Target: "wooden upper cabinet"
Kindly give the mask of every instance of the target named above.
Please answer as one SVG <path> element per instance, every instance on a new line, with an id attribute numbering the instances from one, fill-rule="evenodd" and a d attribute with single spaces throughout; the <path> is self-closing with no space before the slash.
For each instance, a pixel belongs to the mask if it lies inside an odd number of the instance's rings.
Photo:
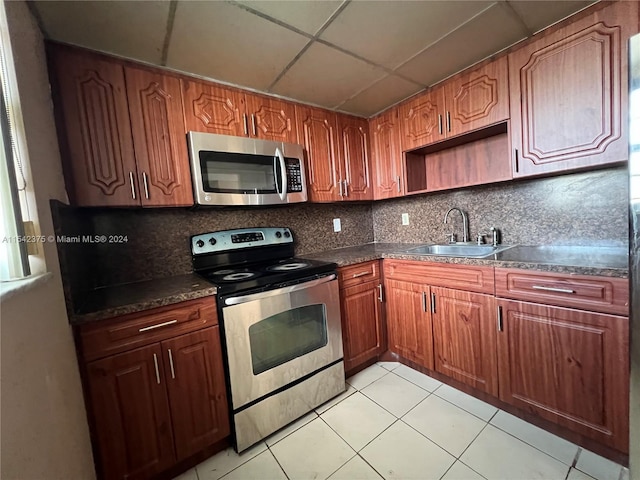
<path id="1" fill-rule="evenodd" d="M 338 126 L 341 162 L 340 163 L 341 172 L 340 179 L 343 183 L 342 200 L 373 200 L 373 190 L 371 186 L 370 163 L 369 127 L 367 119 L 338 114 Z"/>
<path id="2" fill-rule="evenodd" d="M 399 113 L 397 108 L 393 108 L 370 120 L 369 125 L 370 129 L 372 152 L 372 164 L 374 199 L 380 199 L 398 197 L 404 194 L 402 150 L 400 143 L 401 131 L 400 133 Z"/>
<path id="3" fill-rule="evenodd" d="M 448 137 L 479 129 L 505 120 L 509 118 L 508 67 L 507 57 L 503 56 L 499 59 L 471 72 L 461 74 L 445 84 L 444 89 L 445 107 L 444 128 Z"/>
<path id="4" fill-rule="evenodd" d="M 143 206 L 184 205 L 193 205 L 193 196 L 186 137 L 184 133 L 182 119 L 182 102 L 180 82 L 176 77 L 144 69 L 126 66 L 125 71 L 127 93 L 136 160 L 138 167 L 138 176 L 139 194 Z"/>
<path id="5" fill-rule="evenodd" d="M 48 51 L 51 60 L 58 120 L 58 130 L 60 135 L 66 181 L 72 203 L 79 206 L 127 206 L 140 205 L 136 166 L 127 101 L 123 66 L 114 60 L 67 47 L 51 46 Z"/>
<path id="6" fill-rule="evenodd" d="M 335 113 L 316 108 L 296 105 L 296 114 L 298 122 L 299 140 L 304 147 L 307 158 L 307 170 L 308 182 L 307 187 L 310 200 L 316 202 L 329 202 L 340 200 L 340 172 L 337 139 L 337 119 Z"/>
<path id="7" fill-rule="evenodd" d="M 236 90 L 223 87 L 216 84 L 182 79 L 181 80 L 184 109 L 185 132 L 193 131 L 209 133 L 239 136 L 247 136 L 249 132 L 249 125 L 245 110 L 245 98 L 243 93 Z"/>
<path id="8" fill-rule="evenodd" d="M 444 88 L 437 89 L 417 96 L 412 100 L 400 106 L 400 110 L 402 130 L 402 150 L 410 150 L 424 146 L 446 138 L 444 127 L 444 120 L 443 116 L 445 112 L 444 101 Z"/>
<path id="9" fill-rule="evenodd" d="M 251 95 L 247 93 L 245 96 L 246 102 L 246 108 L 248 119 L 250 126 L 249 132 L 251 136 L 268 140 L 278 141 L 290 143 L 297 143 L 297 133 L 295 111 L 295 105 L 285 101 L 263 96 L 255 95 Z"/>
<path id="10" fill-rule="evenodd" d="M 627 55 L 627 39 L 638 29 L 638 2 L 616 2 L 611 5 L 551 33 L 509 54 L 510 98 L 514 178 L 592 167 L 628 160 Z"/>

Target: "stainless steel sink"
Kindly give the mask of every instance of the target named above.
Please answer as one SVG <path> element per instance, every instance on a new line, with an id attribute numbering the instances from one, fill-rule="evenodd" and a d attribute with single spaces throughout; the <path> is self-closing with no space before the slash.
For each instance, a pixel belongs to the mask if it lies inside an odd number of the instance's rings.
<path id="1" fill-rule="evenodd" d="M 488 245 L 462 244 L 450 244 L 440 245 L 436 244 L 434 245 L 425 245 L 408 249 L 407 253 L 422 255 L 451 256 L 454 257 L 470 257 L 479 258 L 486 257 L 511 248 L 513 247 L 503 245 L 495 247 Z"/>

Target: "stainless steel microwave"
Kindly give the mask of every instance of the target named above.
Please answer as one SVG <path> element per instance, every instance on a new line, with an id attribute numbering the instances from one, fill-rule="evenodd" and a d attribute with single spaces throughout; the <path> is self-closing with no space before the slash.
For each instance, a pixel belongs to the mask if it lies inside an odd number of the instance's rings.
<path id="1" fill-rule="evenodd" d="M 296 144 L 198 132 L 189 132 L 188 137 L 195 202 L 199 205 L 266 205 L 302 202 L 307 200 L 303 147 Z"/>

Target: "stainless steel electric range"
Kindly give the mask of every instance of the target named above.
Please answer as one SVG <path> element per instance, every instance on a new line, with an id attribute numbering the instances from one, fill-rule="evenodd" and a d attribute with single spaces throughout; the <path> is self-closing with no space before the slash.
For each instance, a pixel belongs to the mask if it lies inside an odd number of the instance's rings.
<path id="1" fill-rule="evenodd" d="M 345 390 L 345 385 L 338 284 L 335 264 L 294 257 L 294 240 L 289 228 L 257 228 L 220 231 L 196 235 L 191 238 L 191 248 L 194 271 L 218 287 L 217 299 L 230 399 L 232 421 L 236 450 L 240 452 Z"/>

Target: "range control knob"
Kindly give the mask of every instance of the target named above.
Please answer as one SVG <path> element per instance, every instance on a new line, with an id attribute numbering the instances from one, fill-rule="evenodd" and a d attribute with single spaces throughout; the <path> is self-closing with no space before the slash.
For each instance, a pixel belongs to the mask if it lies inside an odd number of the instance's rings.
<path id="1" fill-rule="evenodd" d="M 278 239 L 282 237 L 282 233 L 280 231 L 276 231 L 275 235 Z"/>
<path id="2" fill-rule="evenodd" d="M 285 231 L 284 234 L 285 237 L 288 238 L 292 235 L 290 233 L 289 231 Z"/>
<path id="3" fill-rule="evenodd" d="M 212 236 L 209 240 L 209 244 L 213 246 L 214 245 L 217 243 L 216 239 L 213 237 Z"/>
<path id="4" fill-rule="evenodd" d="M 202 240 L 198 240 L 196 243 L 197 247 L 198 247 L 202 248 L 204 245 L 204 241 Z"/>

